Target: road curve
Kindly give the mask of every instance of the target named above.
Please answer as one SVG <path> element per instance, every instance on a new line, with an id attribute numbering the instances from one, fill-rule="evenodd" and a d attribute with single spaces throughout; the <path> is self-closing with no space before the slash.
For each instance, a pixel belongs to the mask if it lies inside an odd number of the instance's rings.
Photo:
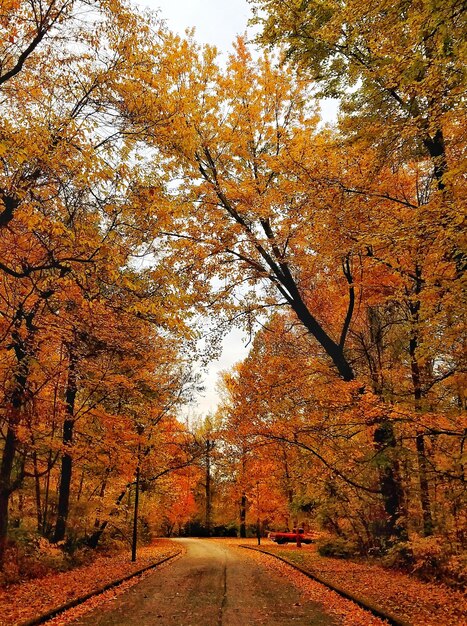
<path id="1" fill-rule="evenodd" d="M 154 572 L 126 592 L 117 597 L 110 608 L 98 608 L 75 621 L 74 625 L 91 626 L 247 626 L 257 625 L 278 626 L 334 626 L 338 623 L 323 611 L 321 606 L 304 598 L 296 587 L 276 572 L 266 568 L 261 563 L 236 549 L 214 541 L 198 539 L 177 539 L 186 548 L 186 554 L 172 564 Z"/>

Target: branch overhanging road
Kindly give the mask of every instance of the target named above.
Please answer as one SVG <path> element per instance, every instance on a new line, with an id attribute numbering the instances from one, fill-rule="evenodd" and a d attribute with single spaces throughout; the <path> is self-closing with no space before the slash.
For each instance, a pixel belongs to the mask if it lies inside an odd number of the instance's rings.
<path id="1" fill-rule="evenodd" d="M 236 550 L 215 542 L 199 539 L 179 539 L 178 542 L 186 548 L 186 554 L 164 569 L 158 570 L 117 598 L 110 607 L 97 608 L 73 623 L 84 626 L 243 626 L 249 625 L 286 626 L 333 626 L 338 623 L 317 603 L 307 600 L 294 585 L 280 575 Z"/>

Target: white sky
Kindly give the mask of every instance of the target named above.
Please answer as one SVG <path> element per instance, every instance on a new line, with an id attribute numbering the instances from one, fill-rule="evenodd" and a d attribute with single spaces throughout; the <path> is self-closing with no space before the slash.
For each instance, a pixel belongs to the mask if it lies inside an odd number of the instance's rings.
<path id="1" fill-rule="evenodd" d="M 186 28 L 196 27 L 196 38 L 202 43 L 215 44 L 221 52 L 229 49 L 237 34 L 243 34 L 247 28 L 247 24 L 250 14 L 250 9 L 246 0 L 140 0 L 140 3 L 151 8 L 159 8 L 161 17 L 166 20 L 169 28 L 182 34 Z"/>
<path id="2" fill-rule="evenodd" d="M 252 37 L 252 30 L 247 28 L 247 22 L 251 15 L 251 10 L 247 0 L 132 0 L 137 4 L 159 12 L 161 18 L 165 20 L 169 29 L 183 35 L 186 29 L 195 27 L 195 38 L 201 43 L 214 44 L 223 55 L 232 50 L 232 44 L 238 34 L 246 34 Z M 222 357 L 210 365 L 204 380 L 206 391 L 199 399 L 197 406 L 192 407 L 193 413 L 202 416 L 215 411 L 218 401 L 216 386 L 219 372 L 230 368 L 237 362 L 246 357 L 249 348 L 244 347 L 247 341 L 240 331 L 234 330 L 224 337 Z M 323 120 L 332 122 L 336 120 L 337 107 L 335 101 L 328 100 L 321 102 Z"/>

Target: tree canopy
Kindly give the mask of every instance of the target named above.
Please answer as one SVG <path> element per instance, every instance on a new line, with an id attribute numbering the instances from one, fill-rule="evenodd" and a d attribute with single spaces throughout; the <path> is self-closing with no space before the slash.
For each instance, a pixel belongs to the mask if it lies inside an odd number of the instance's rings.
<path id="1" fill-rule="evenodd" d="M 259 54 L 240 36 L 223 65 L 215 49 L 171 33 L 158 18 L 117 0 L 95 2 L 30 0 L 3 4 L 0 58 L 0 560 L 8 564 L 8 542 L 22 532 L 40 534 L 53 542 L 97 546 L 106 535 L 127 537 L 130 531 L 129 509 L 142 489 L 145 523 L 159 532 L 185 532 L 191 525 L 208 534 L 237 525 L 243 536 L 251 523 L 292 525 L 302 521 L 353 541 L 357 551 L 386 550 L 435 536 L 451 555 L 465 545 L 465 519 L 461 519 L 465 482 L 465 241 L 464 236 L 465 196 L 465 7 L 459 2 L 361 2 L 253 0 L 253 21 L 261 26 Z M 222 378 L 222 398 L 216 416 L 202 416 L 201 425 L 188 424 L 182 410 L 199 386 L 198 368 L 215 355 L 224 329 L 236 324 L 250 336 L 250 355 Z M 319 119 L 319 97 L 340 98 L 339 122 L 327 126 Z"/>

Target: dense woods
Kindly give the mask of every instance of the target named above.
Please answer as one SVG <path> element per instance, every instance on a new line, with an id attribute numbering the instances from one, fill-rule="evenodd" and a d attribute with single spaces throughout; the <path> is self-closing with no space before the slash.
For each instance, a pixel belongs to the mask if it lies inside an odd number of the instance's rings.
<path id="1" fill-rule="evenodd" d="M 323 532 L 323 550 L 340 555 L 384 555 L 388 562 L 461 579 L 467 532 L 465 512 L 465 145 L 465 6 L 456 0 L 395 2 L 252 0 L 259 48 L 239 37 L 225 63 L 213 48 L 174 35 L 155 17 L 118 0 L 10 0 L 2 2 L 0 66 L 0 560 L 5 581 L 29 574 L 34 559 L 69 558 L 112 542 L 130 542 L 137 486 L 140 493 L 140 535 L 237 533 L 241 536 L 301 524 Z M 222 333 L 233 325 L 242 328 L 252 343 L 248 357 L 222 376 L 218 413 L 186 422 L 183 409 L 199 388 L 199 368 L 217 354 Z M 340 98 L 339 123 L 326 126 L 319 117 L 322 97 Z"/>

